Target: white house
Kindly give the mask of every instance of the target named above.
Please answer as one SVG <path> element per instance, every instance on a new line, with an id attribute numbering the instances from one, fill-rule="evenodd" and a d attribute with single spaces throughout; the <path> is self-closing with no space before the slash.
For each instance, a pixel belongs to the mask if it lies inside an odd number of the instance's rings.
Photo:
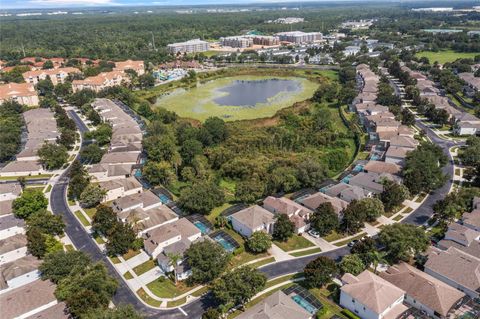
<path id="1" fill-rule="evenodd" d="M 229 216 L 233 229 L 242 235 L 242 236 L 249 237 L 256 231 L 263 231 L 270 234 L 273 232 L 273 228 L 275 220 L 275 216 L 267 210 L 257 205 L 255 205 L 242 210 Z"/>

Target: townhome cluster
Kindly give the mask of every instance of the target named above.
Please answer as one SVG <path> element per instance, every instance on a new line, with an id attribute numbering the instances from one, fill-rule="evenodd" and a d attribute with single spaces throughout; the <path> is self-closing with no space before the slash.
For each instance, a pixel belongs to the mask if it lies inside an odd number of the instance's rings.
<path id="1" fill-rule="evenodd" d="M 476 92 L 480 91 L 480 77 L 475 77 L 474 73 L 472 72 L 463 72 L 465 73 L 460 73 L 458 74 L 459 78 L 463 80 L 464 81 L 466 85 L 464 88 L 464 92 L 465 92 L 467 96 L 472 97 L 474 96 Z"/>
<path id="2" fill-rule="evenodd" d="M 473 201 L 473 211 L 464 213 L 459 221 L 450 224 L 444 238 L 427 251 L 424 272 L 405 263 L 394 265 L 376 275 L 367 270 L 356 277 L 347 273 L 342 278 L 342 284 L 340 302 L 342 306 L 354 312 L 363 319 L 378 318 L 397 318 L 414 309 L 419 310 L 420 314 L 439 319 L 450 318 L 456 318 L 470 308 L 480 296 L 480 198 L 476 197 Z"/>
<path id="3" fill-rule="evenodd" d="M 88 172 L 93 182 L 106 191 L 103 203 L 111 206 L 120 221 L 131 224 L 139 237 L 144 239 L 145 251 L 153 258 L 158 259 L 160 265 L 165 272 L 172 271 L 172 266 L 169 260 L 169 253 L 182 254 L 190 245 L 194 241 L 201 237 L 201 231 L 185 218 L 181 218 L 172 210 L 162 202 L 158 196 L 149 190 L 144 190 L 141 183 L 134 177 L 134 171 L 138 170 L 137 164 L 140 160 L 143 134 L 139 124 L 120 107 L 109 99 L 96 99 L 92 105 L 104 122 L 109 123 L 112 127 L 113 134 L 108 152 L 102 156 L 100 163 L 89 166 Z M 176 267 L 177 279 L 181 280 L 186 278 L 190 273 L 185 266 L 184 260 L 178 260 Z"/>
<path id="4" fill-rule="evenodd" d="M 72 81 L 72 85 L 73 93 L 85 89 L 89 89 L 98 92 L 105 88 L 114 86 L 119 85 L 130 82 L 130 76 L 124 71 L 131 70 L 135 71 L 139 75 L 145 74 L 144 61 L 136 61 L 128 60 L 121 62 L 116 62 L 115 67 L 112 71 L 108 72 L 103 72 L 95 76 L 89 77 L 82 80 L 76 80 Z"/>
<path id="5" fill-rule="evenodd" d="M 434 86 L 435 84 L 420 72 L 412 70 L 406 66 L 402 66 L 402 71 L 406 72 L 417 81 L 416 86 L 420 92 L 420 97 L 428 100 L 428 102 L 434 105 L 436 109 L 444 109 L 449 115 L 449 119 L 454 125 L 454 132 L 459 135 L 475 135 L 480 129 L 480 119 L 468 113 L 455 108 L 451 105 L 449 100 L 447 97 L 440 95 L 440 90 Z"/>
<path id="6" fill-rule="evenodd" d="M 2 168 L 0 170 L 0 176 L 28 176 L 41 174 L 45 172 L 45 171 L 40 162 L 37 153 L 38 149 L 45 143 L 55 143 L 60 134 L 59 133 L 53 111 L 47 109 L 39 108 L 29 110 L 23 113 L 26 129 L 27 136 L 21 152 L 16 155 L 16 159 L 10 162 Z"/>
<path id="7" fill-rule="evenodd" d="M 38 270 L 41 261 L 27 252 L 27 241 L 24 221 L 13 216 L 11 207 L 14 199 L 21 195 L 22 190 L 19 183 L 1 183 L 0 188 L 0 308 L 2 312 L 1 317 L 6 319 L 17 318 L 50 318 L 54 319 L 69 318 L 66 311 L 66 305 L 62 302 L 58 302 L 54 295 L 55 285 L 49 281 L 40 280 L 40 274 Z"/>

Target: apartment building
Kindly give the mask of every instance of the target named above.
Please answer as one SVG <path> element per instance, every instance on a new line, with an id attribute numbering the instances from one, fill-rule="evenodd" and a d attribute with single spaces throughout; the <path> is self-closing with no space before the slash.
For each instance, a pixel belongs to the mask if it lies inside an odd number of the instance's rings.
<path id="1" fill-rule="evenodd" d="M 58 83 L 64 83 L 69 74 L 76 73 L 80 73 L 79 69 L 71 67 L 67 67 L 63 68 L 40 70 L 36 70 L 28 71 L 22 74 L 23 78 L 24 78 L 25 82 L 30 83 L 36 85 L 39 81 L 47 79 L 49 77 L 55 87 Z"/>
<path id="2" fill-rule="evenodd" d="M 318 32 L 308 32 L 308 33 L 300 31 L 293 31 L 289 32 L 281 32 L 276 34 L 279 38 L 279 40 L 296 44 L 311 43 L 321 41 L 323 37 L 322 33 Z"/>
<path id="3" fill-rule="evenodd" d="M 72 81 L 72 85 L 73 93 L 84 89 L 89 89 L 98 92 L 105 88 L 120 85 L 129 81 L 129 76 L 122 71 L 115 70 L 117 71 L 105 72 L 101 73 L 96 76 L 89 77 L 85 79 L 81 80 L 76 80 Z"/>
<path id="4" fill-rule="evenodd" d="M 36 106 L 39 104 L 39 100 L 38 95 L 35 89 L 33 84 L 29 83 L 10 83 L 6 84 L 0 85 L 0 104 L 8 100 L 12 100 L 24 105 L 31 106 Z"/>
<path id="5" fill-rule="evenodd" d="M 125 60 L 127 61 L 125 61 L 115 62 L 115 66 L 114 70 L 116 71 L 120 71 L 133 70 L 138 74 L 136 75 L 141 75 L 145 74 L 145 68 L 144 61 Z"/>
<path id="6" fill-rule="evenodd" d="M 205 41 L 203 41 L 199 39 L 194 39 L 184 42 L 182 42 L 170 44 L 167 45 L 167 49 L 170 53 L 174 54 L 181 53 L 191 53 L 204 52 L 209 50 L 209 43 Z"/>

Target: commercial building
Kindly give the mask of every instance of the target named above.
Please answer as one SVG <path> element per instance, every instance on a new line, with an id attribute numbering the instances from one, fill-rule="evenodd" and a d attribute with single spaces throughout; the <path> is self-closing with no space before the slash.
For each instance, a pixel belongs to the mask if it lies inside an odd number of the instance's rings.
<path id="1" fill-rule="evenodd" d="M 322 40 L 322 33 L 318 32 L 310 32 L 306 33 L 301 31 L 293 31 L 289 32 L 285 32 L 277 33 L 277 37 L 278 36 L 280 41 L 284 41 L 296 44 L 310 43 L 317 42 Z"/>
<path id="2" fill-rule="evenodd" d="M 184 42 L 169 44 L 167 45 L 167 49 L 170 53 L 174 54 L 181 53 L 191 53 L 204 52 L 209 50 L 209 43 L 205 41 L 203 41 L 199 39 L 195 39 Z"/>

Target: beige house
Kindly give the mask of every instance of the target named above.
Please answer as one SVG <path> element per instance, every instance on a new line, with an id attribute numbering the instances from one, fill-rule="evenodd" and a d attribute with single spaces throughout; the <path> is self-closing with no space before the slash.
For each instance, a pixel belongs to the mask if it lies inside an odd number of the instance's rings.
<path id="1" fill-rule="evenodd" d="M 255 231 L 261 231 L 272 234 L 275 221 L 275 217 L 272 213 L 265 209 L 257 205 L 254 205 L 235 213 L 228 217 L 232 224 L 233 229 L 243 236 L 250 237 Z"/>
<path id="2" fill-rule="evenodd" d="M 142 186 L 135 177 L 127 177 L 129 178 L 99 182 L 99 186 L 103 189 L 107 191 L 107 193 L 103 201 L 106 202 L 133 194 L 142 192 Z"/>
<path id="3" fill-rule="evenodd" d="M 439 280 L 418 269 L 413 267 L 403 262 L 399 264 L 389 267 L 386 271 L 379 274 L 379 276 L 406 292 L 405 301 L 409 305 L 427 313 L 431 317 L 439 319 L 443 319 L 447 318 L 451 312 L 457 305 L 461 304 L 465 294 L 459 291 Z"/>
<path id="4" fill-rule="evenodd" d="M 316 210 L 321 204 L 326 203 L 330 203 L 332 206 L 335 212 L 340 218 L 344 209 L 348 206 L 348 202 L 337 197 L 333 197 L 325 194 L 321 192 L 318 192 L 307 196 L 299 200 L 301 204 L 308 208 L 312 210 Z"/>
<path id="5" fill-rule="evenodd" d="M 48 77 L 50 78 L 54 86 L 60 83 L 64 83 L 69 74 L 76 73 L 80 73 L 79 69 L 71 67 L 67 67 L 63 68 L 51 69 L 42 70 L 44 69 L 38 70 L 28 71 L 22 74 L 25 82 L 30 83 L 36 85 L 40 80 L 44 80 Z"/>
<path id="6" fill-rule="evenodd" d="M 288 216 L 291 221 L 295 224 L 295 230 L 297 234 L 305 232 L 309 227 L 308 220 L 313 211 L 308 208 L 301 205 L 289 199 L 284 197 L 278 198 L 272 196 L 268 196 L 263 203 L 263 207 L 269 211 L 275 214 L 284 214 Z"/>
<path id="7" fill-rule="evenodd" d="M 344 284 L 341 288 L 340 301 L 340 305 L 348 309 L 363 319 L 371 319 L 396 318 L 409 308 L 403 304 L 405 295 L 405 291 L 399 288 L 382 278 L 366 270 L 357 276 L 347 273 L 340 279 Z"/>
<path id="8" fill-rule="evenodd" d="M 0 104 L 8 100 L 12 100 L 24 105 L 31 106 L 36 106 L 39 104 L 39 100 L 38 95 L 33 85 L 29 83 L 10 83 L 6 84 L 0 84 Z"/>
<path id="9" fill-rule="evenodd" d="M 89 89 L 98 92 L 105 88 L 120 85 L 124 83 L 129 81 L 129 77 L 122 71 L 113 71 L 101 73 L 97 76 L 89 77 L 83 80 L 76 80 L 72 81 L 72 85 L 73 93 L 84 89 Z"/>
<path id="10" fill-rule="evenodd" d="M 135 71 L 139 76 L 144 74 L 145 70 L 144 61 L 125 60 L 127 61 L 115 62 L 115 66 L 114 70 L 119 71 L 123 71 L 123 72 L 130 69 Z"/>
<path id="11" fill-rule="evenodd" d="M 274 293 L 239 315 L 236 319 L 306 319 L 310 319 L 314 316 L 308 312 L 291 298 L 281 291 L 278 291 Z"/>

